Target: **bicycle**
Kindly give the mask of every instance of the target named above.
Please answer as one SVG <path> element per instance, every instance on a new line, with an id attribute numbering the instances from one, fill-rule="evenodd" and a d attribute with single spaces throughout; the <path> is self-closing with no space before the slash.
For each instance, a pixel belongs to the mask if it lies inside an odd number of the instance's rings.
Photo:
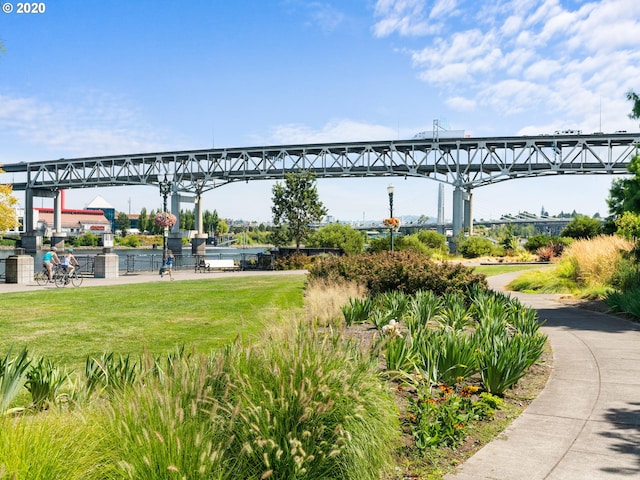
<path id="1" fill-rule="evenodd" d="M 35 282 L 40 286 L 44 286 L 50 283 L 49 274 L 47 268 L 43 266 L 42 270 L 35 273 L 34 278 Z M 52 265 L 52 278 L 51 282 L 54 282 L 55 280 L 60 274 L 59 272 L 60 268 L 58 265 Z"/>
<path id="2" fill-rule="evenodd" d="M 79 266 L 76 266 L 71 274 L 68 273 L 68 269 L 63 267 L 60 268 L 60 272 L 58 274 L 54 275 L 54 279 L 56 287 L 64 287 L 70 283 L 75 287 L 80 287 L 83 281 L 83 277 L 80 271 Z"/>

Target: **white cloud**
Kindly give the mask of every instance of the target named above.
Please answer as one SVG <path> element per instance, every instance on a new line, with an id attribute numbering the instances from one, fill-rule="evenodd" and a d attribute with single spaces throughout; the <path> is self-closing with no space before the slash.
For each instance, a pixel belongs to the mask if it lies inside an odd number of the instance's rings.
<path id="1" fill-rule="evenodd" d="M 85 93 L 82 97 L 67 101 L 60 100 L 53 102 L 43 101 L 35 97 L 0 95 L 0 135 L 12 139 L 12 144 L 22 141 L 41 146 L 57 155 L 67 155 L 71 156 L 120 154 L 124 152 L 139 151 L 162 150 L 165 146 L 157 134 L 152 132 L 138 117 L 133 107 L 122 99 L 93 91 Z"/>
<path id="2" fill-rule="evenodd" d="M 475 12 L 469 2 L 463 15 L 458 16 L 462 6 L 445 3 L 451 16 L 442 15 L 444 35 L 433 31 L 426 39 L 424 48 L 411 50 L 411 58 L 414 68 L 419 69 L 418 78 L 447 92 L 455 92 L 445 104 L 454 110 L 489 106 L 496 115 L 513 115 L 528 112 L 542 112 L 546 115 L 560 115 L 556 122 L 576 124 L 577 129 L 582 122 L 592 124 L 600 97 L 609 105 L 620 105 L 619 117 L 626 116 L 629 108 L 622 99 L 628 89 L 638 89 L 637 80 L 640 74 L 640 3 L 636 0 L 602 0 L 585 3 L 573 8 L 574 3 L 560 0 L 498 0 L 482 4 Z M 395 2 L 389 0 L 378 2 L 387 17 L 393 17 L 392 12 L 424 11 L 427 3 L 418 1 Z M 469 21 L 471 15 L 476 21 Z"/>
<path id="3" fill-rule="evenodd" d="M 451 108 L 458 111 L 471 111 L 475 110 L 476 106 L 476 100 L 458 96 L 452 97 L 446 100 L 445 104 Z"/>
<path id="4" fill-rule="evenodd" d="M 441 19 L 434 23 L 429 22 L 427 18 L 428 16 L 425 12 L 425 0 L 378 0 L 375 7 L 375 16 L 380 19 L 374 25 L 373 29 L 375 37 L 385 37 L 397 32 L 400 36 L 421 36 L 436 33 L 441 30 Z M 456 2 L 447 0 L 439 0 L 436 6 L 442 12 L 448 11 L 449 5 Z"/>

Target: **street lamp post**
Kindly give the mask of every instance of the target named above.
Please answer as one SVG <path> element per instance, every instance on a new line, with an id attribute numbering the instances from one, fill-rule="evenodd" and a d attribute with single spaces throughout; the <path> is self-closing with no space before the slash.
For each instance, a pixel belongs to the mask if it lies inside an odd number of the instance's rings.
<path id="1" fill-rule="evenodd" d="M 389 196 L 389 201 L 390 219 L 393 219 L 393 202 L 394 186 L 390 183 L 387 188 L 388 198 Z M 391 225 L 390 228 L 390 251 L 394 251 L 393 230 L 393 225 Z"/>
<path id="2" fill-rule="evenodd" d="M 163 198 L 163 212 L 167 212 L 167 199 L 172 187 L 172 183 L 165 175 L 165 179 L 159 183 L 160 191 Z M 165 225 L 163 228 L 163 253 L 162 262 L 164 262 L 167 256 L 168 229 L 169 227 Z"/>

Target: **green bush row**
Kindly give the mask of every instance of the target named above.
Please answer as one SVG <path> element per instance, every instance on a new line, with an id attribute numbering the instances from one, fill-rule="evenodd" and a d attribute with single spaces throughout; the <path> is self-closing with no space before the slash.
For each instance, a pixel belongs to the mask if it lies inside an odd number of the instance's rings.
<path id="1" fill-rule="evenodd" d="M 430 290 L 437 294 L 441 294 L 449 292 L 461 292 L 473 286 L 486 287 L 486 278 L 481 274 L 475 274 L 472 269 L 457 263 L 440 263 L 431 261 L 427 256 L 408 250 L 400 252 L 385 252 L 337 257 L 326 257 L 315 262 L 309 268 L 311 278 L 319 278 L 327 280 L 341 279 L 358 283 L 365 285 L 372 295 L 394 290 L 398 290 L 407 293 L 414 293 L 420 290 Z"/>

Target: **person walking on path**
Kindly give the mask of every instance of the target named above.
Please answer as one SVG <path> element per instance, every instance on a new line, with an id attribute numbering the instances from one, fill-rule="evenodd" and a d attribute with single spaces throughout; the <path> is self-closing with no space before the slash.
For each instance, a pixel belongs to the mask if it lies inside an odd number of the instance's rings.
<path id="1" fill-rule="evenodd" d="M 164 274 L 168 274 L 170 278 L 170 280 L 174 280 L 172 276 L 172 268 L 174 260 L 174 256 L 172 252 L 172 250 L 168 250 L 166 256 L 164 260 L 164 271 L 160 273 L 163 278 Z"/>
<path id="2" fill-rule="evenodd" d="M 49 281 L 53 281 L 53 265 L 56 265 L 60 263 L 60 260 L 56 252 L 57 251 L 56 247 L 52 246 L 48 252 L 44 254 L 43 261 L 43 266 L 47 269 Z"/>

